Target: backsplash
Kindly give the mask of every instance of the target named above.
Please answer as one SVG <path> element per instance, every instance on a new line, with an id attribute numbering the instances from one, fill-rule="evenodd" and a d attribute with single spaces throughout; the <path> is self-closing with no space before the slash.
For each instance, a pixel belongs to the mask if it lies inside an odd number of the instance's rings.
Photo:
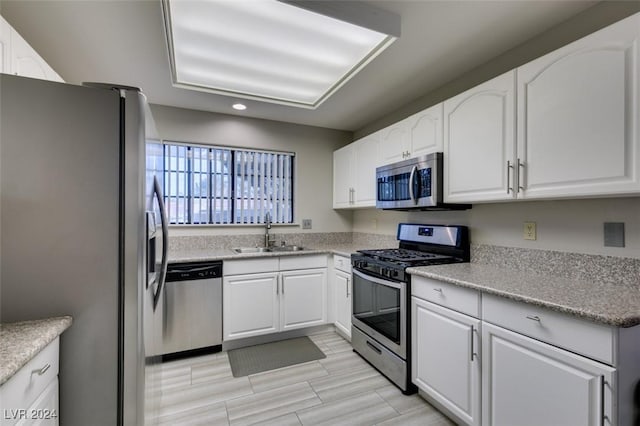
<path id="1" fill-rule="evenodd" d="M 545 250 L 498 246 L 485 244 L 471 244 L 471 262 L 490 265 L 501 268 L 545 274 L 577 280 L 596 281 L 640 288 L 640 259 Z M 398 243 L 395 235 L 390 235 L 356 232 L 337 232 L 333 233 L 273 233 L 277 245 L 284 241 L 289 244 L 307 247 L 326 247 L 344 245 L 351 245 L 356 248 L 384 248 L 397 247 Z M 264 234 L 238 235 L 173 236 L 169 238 L 169 250 L 174 251 L 219 249 L 229 249 L 235 247 L 255 247 L 264 245 Z"/>
<path id="2" fill-rule="evenodd" d="M 190 250 L 204 250 L 212 248 L 220 249 L 238 247 L 255 247 L 264 245 L 264 234 L 247 234 L 243 235 L 213 235 L 191 236 L 169 236 L 169 250 L 177 251 Z M 282 241 L 290 245 L 308 246 L 311 247 L 318 245 L 330 245 L 351 244 L 353 236 L 351 232 L 336 232 L 332 233 L 288 233 L 284 234 L 272 233 L 275 240 L 276 245 L 280 245 Z"/>
<path id="3" fill-rule="evenodd" d="M 471 262 L 490 265 L 502 268 L 550 275 L 578 280 L 592 281 L 630 286 L 640 288 L 640 259 L 564 252 L 557 251 L 519 248 L 479 244 L 472 244 L 471 251 Z"/>

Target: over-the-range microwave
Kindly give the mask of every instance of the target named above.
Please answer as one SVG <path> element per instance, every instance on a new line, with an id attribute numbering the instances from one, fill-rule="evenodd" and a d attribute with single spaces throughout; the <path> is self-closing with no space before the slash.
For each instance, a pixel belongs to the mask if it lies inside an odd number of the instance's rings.
<path id="1" fill-rule="evenodd" d="M 472 208 L 470 204 L 447 204 L 443 202 L 443 153 L 438 152 L 379 167 L 376 170 L 376 182 L 377 186 L 376 203 L 376 208 L 391 210 L 460 210 Z"/>

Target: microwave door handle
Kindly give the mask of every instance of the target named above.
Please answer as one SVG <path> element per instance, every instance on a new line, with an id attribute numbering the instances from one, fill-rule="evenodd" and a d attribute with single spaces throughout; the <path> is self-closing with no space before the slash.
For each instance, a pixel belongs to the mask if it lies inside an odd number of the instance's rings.
<path id="1" fill-rule="evenodd" d="M 162 231 L 162 257 L 160 270 L 158 273 L 158 286 L 153 299 L 153 309 L 155 310 L 163 293 L 168 263 L 168 224 L 165 206 L 160 187 L 157 177 L 154 177 L 153 194 L 157 199 L 160 212 Z"/>
<path id="2" fill-rule="evenodd" d="M 416 174 L 418 170 L 418 166 L 414 166 L 410 174 L 409 185 L 409 193 L 410 197 L 413 202 L 413 204 L 417 204 L 416 195 L 415 197 L 414 188 L 414 182 Z"/>

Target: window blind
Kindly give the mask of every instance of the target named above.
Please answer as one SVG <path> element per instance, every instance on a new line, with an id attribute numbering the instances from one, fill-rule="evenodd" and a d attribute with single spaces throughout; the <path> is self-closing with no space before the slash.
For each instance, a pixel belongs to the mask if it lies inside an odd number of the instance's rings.
<path id="1" fill-rule="evenodd" d="M 219 147 L 208 147 L 164 142 L 164 195 L 170 224 L 257 224 L 264 223 L 266 214 L 270 214 L 273 223 L 293 223 L 293 154 L 250 150 L 236 150 Z"/>

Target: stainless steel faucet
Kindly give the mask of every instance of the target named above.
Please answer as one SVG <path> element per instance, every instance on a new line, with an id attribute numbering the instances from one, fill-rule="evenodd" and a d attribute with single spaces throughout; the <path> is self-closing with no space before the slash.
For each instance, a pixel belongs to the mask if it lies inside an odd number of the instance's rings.
<path id="1" fill-rule="evenodd" d="M 272 222 L 271 215 L 268 211 L 265 215 L 265 226 L 264 247 L 270 247 L 275 243 L 275 239 L 272 239 L 269 233 L 269 231 L 271 228 Z"/>

